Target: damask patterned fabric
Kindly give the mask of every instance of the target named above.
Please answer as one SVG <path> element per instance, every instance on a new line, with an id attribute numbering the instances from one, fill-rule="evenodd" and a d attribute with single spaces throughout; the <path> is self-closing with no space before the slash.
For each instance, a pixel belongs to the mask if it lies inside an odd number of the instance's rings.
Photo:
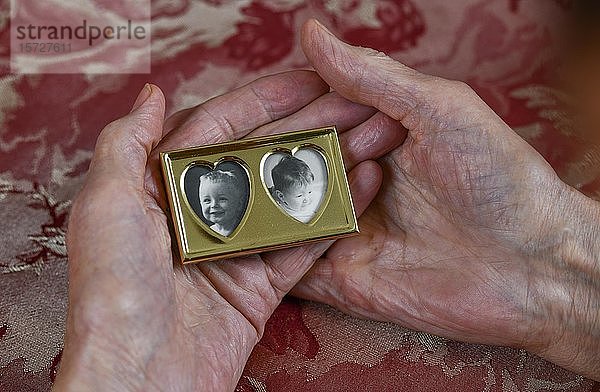
<path id="1" fill-rule="evenodd" d="M 149 80 L 164 89 L 170 113 L 191 106 L 263 75 L 290 69 L 309 67 L 298 45 L 298 29 L 309 16 L 317 18 L 348 42 L 379 49 L 419 70 L 468 82 L 509 125 L 546 157 L 564 180 L 591 196 L 600 199 L 600 148 L 579 135 L 566 113 L 569 97 L 553 85 L 557 73 L 556 62 L 571 2 L 566 0 L 161 0 L 152 1 L 152 75 L 22 75 L 9 73 L 8 1 L 3 0 L 0 7 L 0 168 L 0 391 L 49 391 L 61 358 L 67 302 L 67 262 L 65 232 L 70 204 L 85 176 L 96 137 L 106 123 L 126 113 L 142 85 Z M 356 319 L 319 304 L 287 298 L 272 317 L 239 382 L 237 391 L 491 391 L 514 392 L 555 391 L 600 391 L 600 384 L 566 371 L 525 352 L 504 348 L 462 344 L 392 325 Z"/>

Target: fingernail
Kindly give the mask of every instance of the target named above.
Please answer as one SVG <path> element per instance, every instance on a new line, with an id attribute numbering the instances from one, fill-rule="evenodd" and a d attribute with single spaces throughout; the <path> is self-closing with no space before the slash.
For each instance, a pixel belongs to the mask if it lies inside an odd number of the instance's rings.
<path id="1" fill-rule="evenodd" d="M 150 84 L 146 83 L 138 95 L 135 102 L 134 103 L 130 112 L 134 111 L 143 105 L 151 95 L 152 93 L 152 87 Z"/>

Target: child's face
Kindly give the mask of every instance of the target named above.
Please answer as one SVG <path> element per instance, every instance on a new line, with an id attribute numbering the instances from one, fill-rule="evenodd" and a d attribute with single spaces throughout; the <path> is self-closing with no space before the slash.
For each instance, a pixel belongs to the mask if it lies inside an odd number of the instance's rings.
<path id="1" fill-rule="evenodd" d="M 312 201 L 312 190 L 309 184 L 303 185 L 294 185 L 289 188 L 285 191 L 281 191 L 281 196 L 282 201 L 286 204 L 289 209 L 296 211 L 301 211 L 310 205 Z"/>
<path id="2" fill-rule="evenodd" d="M 204 217 L 213 223 L 217 223 L 223 226 L 228 226 L 234 223 L 238 216 L 239 210 L 240 198 L 239 192 L 232 184 L 221 182 L 201 181 L 199 190 L 200 196 L 200 200 Z"/>

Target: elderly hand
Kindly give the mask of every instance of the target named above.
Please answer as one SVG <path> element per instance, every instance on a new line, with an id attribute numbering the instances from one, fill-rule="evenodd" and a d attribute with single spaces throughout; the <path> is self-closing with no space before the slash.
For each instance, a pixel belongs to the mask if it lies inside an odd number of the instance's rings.
<path id="1" fill-rule="evenodd" d="M 361 236 L 337 241 L 292 292 L 302 297 L 325 302 L 357 316 L 394 322 L 416 329 L 463 341 L 523 347 L 551 361 L 600 381 L 600 205 L 563 183 L 544 159 L 515 133 L 465 84 L 419 73 L 375 51 L 344 44 L 315 21 L 310 21 L 304 26 L 302 42 L 306 56 L 320 75 L 335 91 L 352 101 L 377 108 L 379 118 L 391 128 L 403 124 L 406 141 L 380 161 L 384 171 L 384 186 L 360 220 Z"/>
<path id="2" fill-rule="evenodd" d="M 147 85 L 139 95 L 130 113 L 108 125 L 100 134 L 85 185 L 73 204 L 68 231 L 69 275 L 69 305 L 64 354 L 54 388 L 58 390 L 107 390 L 130 391 L 177 390 L 233 390 L 251 351 L 262 335 L 265 323 L 279 302 L 331 243 L 327 242 L 230 260 L 203 263 L 184 267 L 173 263 L 170 238 L 159 189 L 158 151 L 216 142 L 326 124 L 337 124 L 349 172 L 349 180 L 358 213 L 362 212 L 377 192 L 381 181 L 381 168 L 370 160 L 379 157 L 401 141 L 397 129 L 381 129 L 373 109 L 347 101 L 334 92 L 312 71 L 296 71 L 264 78 L 194 108 L 177 113 L 164 122 L 165 100 L 158 87 Z"/>

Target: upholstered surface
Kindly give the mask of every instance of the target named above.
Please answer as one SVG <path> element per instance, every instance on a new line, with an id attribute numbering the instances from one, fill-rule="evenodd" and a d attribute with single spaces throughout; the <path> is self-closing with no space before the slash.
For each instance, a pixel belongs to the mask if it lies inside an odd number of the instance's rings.
<path id="1" fill-rule="evenodd" d="M 348 42 L 376 48 L 422 71 L 465 81 L 517 132 L 547 158 L 562 178 L 591 197 L 600 198 L 600 148 L 579 135 L 566 111 L 567 95 L 555 86 L 563 34 L 571 2 L 564 0 L 306 0 L 158 0 L 153 2 L 152 75 L 11 75 L 8 65 L 8 0 L 1 3 L 0 44 L 2 55 L 0 86 L 0 347 L 0 391 L 49 391 L 61 358 L 67 303 L 67 262 L 65 235 L 70 203 L 84 179 L 96 138 L 104 124 L 126 113 L 145 81 L 158 84 L 167 96 L 169 112 L 191 106 L 266 74 L 308 66 L 298 44 L 298 30 L 304 20 L 315 16 Z M 274 313 L 239 382 L 238 391 L 500 391 L 504 392 L 563 391 L 600 391 L 600 384 L 577 376 L 525 352 L 506 348 L 462 344 L 388 324 L 355 319 L 326 306 L 289 298 Z"/>

